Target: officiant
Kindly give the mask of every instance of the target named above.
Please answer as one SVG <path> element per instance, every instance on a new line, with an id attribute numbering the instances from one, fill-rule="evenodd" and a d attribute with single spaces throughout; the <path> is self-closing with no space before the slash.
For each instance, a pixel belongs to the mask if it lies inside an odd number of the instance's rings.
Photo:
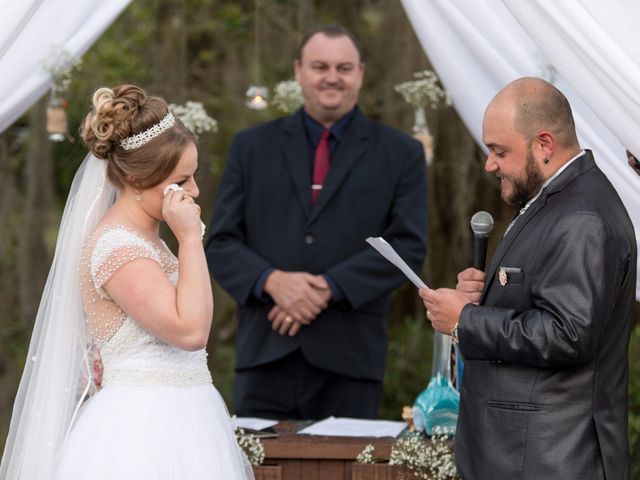
<path id="1" fill-rule="evenodd" d="M 293 66 L 305 103 L 296 113 L 238 133 L 232 143 L 214 209 L 206 251 L 211 275 L 237 300 L 239 325 L 236 343 L 236 373 L 233 404 L 236 415 L 283 419 L 320 419 L 331 415 L 375 419 L 381 399 L 387 342 L 387 313 L 391 291 L 404 281 L 403 274 L 364 242 L 368 236 L 383 236 L 416 271 L 422 266 L 426 253 L 427 229 L 427 202 L 425 160 L 422 145 L 403 133 L 367 118 L 357 105 L 365 70 L 360 44 L 352 34 L 340 26 L 330 25 L 317 28 L 304 36 Z"/>

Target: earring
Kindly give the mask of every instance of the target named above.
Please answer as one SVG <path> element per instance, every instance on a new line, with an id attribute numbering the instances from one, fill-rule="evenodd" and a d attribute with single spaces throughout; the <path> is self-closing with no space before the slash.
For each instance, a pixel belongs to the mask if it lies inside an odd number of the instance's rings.
<path id="1" fill-rule="evenodd" d="M 136 191 L 136 201 L 140 202 L 142 199 L 141 193 L 138 191 Z"/>
<path id="2" fill-rule="evenodd" d="M 545 156 L 543 160 L 544 164 L 548 164 L 549 163 L 549 159 Z"/>

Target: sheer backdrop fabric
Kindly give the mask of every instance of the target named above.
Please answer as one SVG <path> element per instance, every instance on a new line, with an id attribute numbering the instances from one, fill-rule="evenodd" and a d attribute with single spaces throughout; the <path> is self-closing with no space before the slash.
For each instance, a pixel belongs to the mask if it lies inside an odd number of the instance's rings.
<path id="1" fill-rule="evenodd" d="M 111 0 L 107 1 L 93 0 L 0 0 L 0 96 L 0 133 L 8 127 L 34 103 L 46 93 L 53 85 L 50 73 L 43 67 L 56 50 L 63 49 L 74 59 L 80 58 L 132 0 Z"/>

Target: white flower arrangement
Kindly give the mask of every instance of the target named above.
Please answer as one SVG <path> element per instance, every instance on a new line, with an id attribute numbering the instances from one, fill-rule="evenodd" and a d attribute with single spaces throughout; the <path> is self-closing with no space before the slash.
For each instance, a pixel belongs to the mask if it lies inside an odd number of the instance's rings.
<path id="1" fill-rule="evenodd" d="M 264 462 L 265 456 L 265 452 L 264 447 L 259 438 L 252 434 L 248 434 L 241 428 L 237 427 L 235 430 L 236 438 L 238 444 L 245 454 L 252 465 L 260 465 Z"/>
<path id="2" fill-rule="evenodd" d="M 74 59 L 70 52 L 61 47 L 52 47 L 52 52 L 44 62 L 44 69 L 49 72 L 52 77 L 54 85 L 54 89 L 58 92 L 65 92 L 68 88 L 70 84 L 72 75 L 75 71 L 79 70 L 81 66 L 81 58 Z"/>
<path id="3" fill-rule="evenodd" d="M 389 461 L 393 465 L 406 465 L 420 479 L 451 480 L 459 478 L 455 464 L 455 459 L 452 445 L 447 434 L 441 428 L 436 428 L 435 435 L 428 439 L 421 434 L 415 433 L 405 438 L 400 439 L 393 445 Z"/>
<path id="4" fill-rule="evenodd" d="M 371 444 L 368 444 L 360 454 L 356 458 L 357 463 L 370 464 L 377 463 L 376 461 L 377 459 L 373 456 L 375 447 Z"/>
<path id="5" fill-rule="evenodd" d="M 413 74 L 414 80 L 403 82 L 394 86 L 394 90 L 400 93 L 406 101 L 415 107 L 425 107 L 436 108 L 443 99 L 446 105 L 451 105 L 450 98 L 448 92 L 441 87 L 437 75 L 431 70 L 424 70 Z"/>
<path id="6" fill-rule="evenodd" d="M 278 82 L 274 88 L 274 94 L 272 102 L 274 106 L 285 113 L 291 113 L 299 108 L 303 103 L 303 99 L 301 87 L 295 80 L 287 80 L 285 81 Z"/>
<path id="7" fill-rule="evenodd" d="M 411 433 L 406 437 L 399 439 L 393 444 L 389 460 L 389 465 L 406 465 L 412 473 L 412 478 L 418 478 L 428 480 L 458 480 L 459 478 L 455 464 L 455 460 L 452 443 L 449 441 L 450 437 L 441 429 L 436 429 L 436 434 L 429 439 L 420 433 Z M 355 460 L 360 463 L 378 463 L 382 460 L 375 457 L 373 445 L 368 444 Z"/>
<path id="8" fill-rule="evenodd" d="M 218 123 L 214 118 L 210 117 L 204 108 L 202 102 L 188 101 L 183 105 L 169 104 L 168 108 L 172 113 L 184 123 L 184 125 L 197 135 L 199 135 L 205 132 L 212 132 L 214 133 L 218 131 Z"/>

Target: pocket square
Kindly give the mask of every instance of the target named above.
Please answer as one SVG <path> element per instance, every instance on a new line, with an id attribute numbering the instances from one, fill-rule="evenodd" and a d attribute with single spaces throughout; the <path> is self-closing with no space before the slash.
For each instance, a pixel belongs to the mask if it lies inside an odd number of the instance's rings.
<path id="1" fill-rule="evenodd" d="M 522 283 L 523 279 L 523 274 L 521 269 L 516 267 L 504 267 L 500 266 L 498 270 L 498 279 L 501 286 L 505 286 L 509 283 Z"/>

